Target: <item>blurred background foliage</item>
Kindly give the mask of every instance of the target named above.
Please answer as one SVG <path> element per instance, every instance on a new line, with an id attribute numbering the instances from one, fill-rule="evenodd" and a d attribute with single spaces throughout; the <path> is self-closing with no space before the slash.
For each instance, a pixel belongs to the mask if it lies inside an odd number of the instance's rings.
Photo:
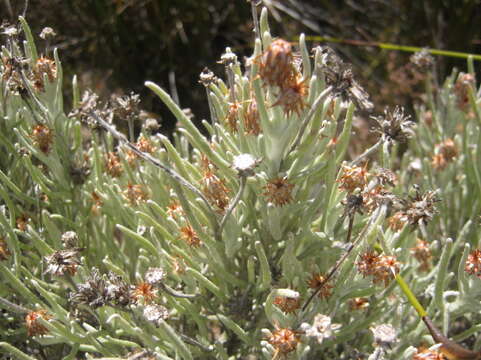
<path id="1" fill-rule="evenodd" d="M 163 132 L 170 132 L 175 125 L 172 117 L 143 85 L 145 80 L 154 80 L 180 100 L 180 106 L 191 108 L 197 121 L 209 116 L 203 85 L 198 84 L 198 75 L 207 65 L 219 76 L 224 76 L 222 67 L 216 64 L 226 46 L 231 46 L 240 58 L 251 54 L 250 44 L 253 36 L 250 6 L 243 0 L 230 1 L 222 0 L 29 0 L 26 18 L 37 35 L 45 25 L 52 27 L 58 35 L 50 46 L 59 48 L 67 76 L 78 74 L 81 87 L 91 89 L 107 99 L 111 93 L 126 93 L 133 91 L 141 94 L 143 108 L 159 115 L 162 119 Z M 408 0 L 264 0 L 263 5 L 269 8 L 274 19 L 271 23 L 272 33 L 294 41 L 298 32 L 354 40 L 375 41 L 476 53 L 481 53 L 481 35 L 479 29 L 481 10 L 481 0 L 442 0 L 430 1 Z M 330 44 L 352 63 L 361 84 L 367 88 L 379 111 L 386 105 L 399 104 L 411 108 L 422 92 L 422 77 L 412 71 L 408 64 L 410 54 L 383 50 L 373 47 Z M 21 0 L 0 0 L 0 13 L 3 21 L 13 22 L 24 9 L 25 2 Z M 465 60 L 436 57 L 437 79 L 442 79 L 451 72 L 452 67 L 465 68 Z"/>

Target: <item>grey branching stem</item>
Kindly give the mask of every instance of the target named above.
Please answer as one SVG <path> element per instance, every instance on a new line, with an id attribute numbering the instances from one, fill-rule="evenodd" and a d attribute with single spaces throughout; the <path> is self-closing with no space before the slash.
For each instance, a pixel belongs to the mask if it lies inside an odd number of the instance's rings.
<path id="1" fill-rule="evenodd" d="M 7 300 L 2 297 L 0 297 L 0 306 L 8 309 L 18 314 L 26 314 L 30 312 L 30 310 L 24 307 L 13 303 Z"/>
<path id="2" fill-rule="evenodd" d="M 325 99 L 332 91 L 332 86 L 327 87 L 322 93 L 320 93 L 312 105 L 308 113 L 304 119 L 302 123 L 296 138 L 294 142 L 289 150 L 286 155 L 288 155 L 297 148 L 301 141 L 305 131 L 309 123 L 314 116 L 318 108 Z"/>
<path id="3" fill-rule="evenodd" d="M 182 339 L 182 340 L 191 345 L 196 346 L 202 349 L 202 350 L 206 352 L 210 352 L 214 349 L 212 347 L 208 347 L 202 344 L 196 340 L 185 335 L 180 333 L 181 334 L 179 334 Z"/>
<path id="4" fill-rule="evenodd" d="M 384 141 L 381 137 L 381 139 L 368 149 L 351 162 L 350 166 L 354 166 L 359 164 L 360 163 L 365 159 L 378 150 L 378 149 L 384 142 Z"/>
<path id="5" fill-rule="evenodd" d="M 162 288 L 165 292 L 174 297 L 181 298 L 194 298 L 198 295 L 194 294 L 185 294 L 177 291 L 164 284 L 161 284 L 161 290 Z"/>
<path id="6" fill-rule="evenodd" d="M 184 186 L 190 190 L 198 196 L 206 205 L 212 214 L 216 214 L 215 213 L 207 199 L 198 189 L 176 172 L 170 168 L 164 165 L 159 161 L 149 154 L 141 151 L 134 145 L 128 141 L 124 135 L 119 132 L 104 120 L 99 117 L 98 115 L 93 112 L 90 112 L 89 115 L 96 119 L 103 128 L 112 134 L 118 141 L 122 143 L 137 155 L 142 158 L 148 161 L 162 170 L 166 173 L 172 178 L 180 184 Z"/>
<path id="7" fill-rule="evenodd" d="M 240 186 L 238 191 L 235 197 L 226 212 L 220 223 L 218 231 L 218 235 L 221 236 L 222 234 L 223 229 L 228 218 L 231 214 L 239 202 L 245 189 L 246 183 L 247 180 L 245 176 L 241 176 L 240 181 Z"/>
<path id="8" fill-rule="evenodd" d="M 351 243 L 345 253 L 338 261 L 311 295 L 306 302 L 301 311 L 305 311 L 308 306 L 313 299 L 319 292 L 323 287 L 332 277 L 337 271 L 342 264 L 349 255 L 354 247 L 357 241 Z M 349 216 L 348 232 L 346 238 L 346 243 L 350 243 L 350 241 L 352 234 L 352 230 L 354 222 L 355 213 Z"/>

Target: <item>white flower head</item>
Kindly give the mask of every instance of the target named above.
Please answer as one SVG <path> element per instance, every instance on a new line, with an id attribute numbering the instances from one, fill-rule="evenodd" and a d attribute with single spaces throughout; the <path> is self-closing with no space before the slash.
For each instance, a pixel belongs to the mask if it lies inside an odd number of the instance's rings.
<path id="1" fill-rule="evenodd" d="M 232 167 L 238 172 L 239 176 L 241 176 L 245 177 L 254 175 L 254 168 L 259 164 L 259 160 L 254 158 L 252 155 L 246 153 L 236 156 L 233 160 Z"/>
<path id="2" fill-rule="evenodd" d="M 306 323 L 302 323 L 300 327 L 304 332 L 306 336 L 311 337 L 316 337 L 319 344 L 321 344 L 324 339 L 330 338 L 334 335 L 333 332 L 342 326 L 339 324 L 331 324 L 331 317 L 321 314 L 317 314 L 314 318 L 313 325 Z"/>
<path id="3" fill-rule="evenodd" d="M 380 346 L 388 346 L 396 342 L 397 340 L 396 335 L 396 331 L 392 325 L 388 324 L 382 324 L 380 325 L 371 327 L 370 329 L 372 332 L 374 336 L 375 343 Z"/>

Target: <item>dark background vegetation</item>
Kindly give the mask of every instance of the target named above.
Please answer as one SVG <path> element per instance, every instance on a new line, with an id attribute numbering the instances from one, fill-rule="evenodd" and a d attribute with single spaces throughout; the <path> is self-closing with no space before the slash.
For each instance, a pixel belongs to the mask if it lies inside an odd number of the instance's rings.
<path id="1" fill-rule="evenodd" d="M 31 0 L 25 16 L 37 35 L 45 25 L 52 27 L 58 35 L 51 45 L 59 48 L 67 80 L 77 73 L 82 89 L 90 88 L 107 99 L 111 93 L 126 93 L 133 91 L 141 94 L 143 107 L 158 114 L 162 119 L 164 131 L 168 132 L 174 125 L 173 118 L 143 85 L 145 80 L 152 80 L 171 92 L 176 87 L 181 107 L 190 107 L 198 120 L 209 117 L 203 88 L 197 81 L 199 73 L 207 65 L 219 76 L 224 76 L 222 67 L 216 63 L 226 46 L 231 46 L 241 59 L 250 54 L 253 37 L 250 4 L 243 0 Z M 271 0 L 263 4 L 270 8 L 270 23 L 273 34 L 294 41 L 299 31 L 311 35 L 322 35 L 355 40 L 376 41 L 477 53 L 481 53 L 481 0 L 343 0 L 331 1 Z M 368 89 L 379 110 L 389 104 L 412 105 L 413 100 L 421 91 L 420 84 L 405 71 L 410 54 L 383 50 L 372 47 L 359 47 L 331 44 L 351 62 L 360 81 Z M 3 20 L 14 22 L 17 15 L 22 13 L 25 3 L 21 0 L 0 0 L 0 14 Z M 450 73 L 453 66 L 464 69 L 466 61 L 436 57 L 437 75 L 440 80 Z"/>

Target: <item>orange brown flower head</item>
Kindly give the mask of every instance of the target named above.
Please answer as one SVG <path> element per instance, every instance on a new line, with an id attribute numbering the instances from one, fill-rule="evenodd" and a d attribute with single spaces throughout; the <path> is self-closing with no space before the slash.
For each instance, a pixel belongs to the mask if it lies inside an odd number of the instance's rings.
<path id="1" fill-rule="evenodd" d="M 44 91 L 44 76 L 46 76 L 49 82 L 53 82 L 57 77 L 57 67 L 55 61 L 48 58 L 42 56 L 42 57 L 38 58 L 33 68 L 32 74 L 33 78 L 33 85 L 36 90 L 40 91 Z"/>
<path id="2" fill-rule="evenodd" d="M 260 61 L 259 75 L 265 83 L 271 86 L 276 86 L 283 88 L 285 83 L 290 80 L 293 75 L 295 69 L 293 63 L 294 58 L 291 45 L 289 42 L 282 39 L 276 39 L 271 44 L 261 56 Z"/>
<path id="3" fill-rule="evenodd" d="M 457 98 L 457 105 L 460 110 L 465 111 L 468 109 L 469 101 L 469 88 L 474 88 L 476 84 L 476 79 L 472 74 L 466 73 L 460 73 L 454 87 L 454 92 Z"/>
<path id="4" fill-rule="evenodd" d="M 152 285 L 146 282 L 141 282 L 133 289 L 130 295 L 130 296 L 134 301 L 138 303 L 143 299 L 143 303 L 148 304 L 152 303 L 153 300 L 157 297 L 157 293 L 155 289 L 154 290 L 153 285 Z"/>
<path id="5" fill-rule="evenodd" d="M 372 252 L 366 252 L 360 256 L 361 259 L 357 262 L 358 270 L 364 277 L 368 276 L 372 276 L 374 284 L 383 282 L 386 287 L 399 271 L 399 263 L 394 256 L 386 255 L 377 255 Z"/>
<path id="6" fill-rule="evenodd" d="M 308 287 L 314 290 L 319 289 L 317 288 L 321 287 L 320 292 L 319 290 L 318 297 L 321 299 L 326 299 L 332 295 L 332 291 L 333 285 L 328 280 L 326 283 L 326 278 L 324 274 L 320 273 L 313 273 L 310 278 L 307 282 Z"/>
<path id="7" fill-rule="evenodd" d="M 237 125 L 238 120 L 240 111 L 242 106 L 240 102 L 236 102 L 229 105 L 229 108 L 225 121 L 229 129 L 232 133 L 237 133 L 238 130 Z"/>
<path id="8" fill-rule="evenodd" d="M 452 160 L 458 156 L 458 150 L 456 145 L 453 140 L 448 138 L 443 142 L 435 146 L 435 154 L 432 159 L 432 165 L 435 170 L 443 170 Z"/>
<path id="9" fill-rule="evenodd" d="M 188 225 L 181 228 L 180 227 L 181 239 L 182 239 L 187 242 L 188 245 L 192 247 L 198 247 L 201 245 L 201 241 L 196 232 L 192 227 L 191 225 Z"/>
<path id="10" fill-rule="evenodd" d="M 225 184 L 225 181 L 217 176 L 213 170 L 207 169 L 209 170 L 204 171 L 201 181 L 202 188 L 202 192 L 212 205 L 216 207 L 219 212 L 222 213 L 225 211 L 229 204 L 229 190 Z"/>
<path id="11" fill-rule="evenodd" d="M 429 271 L 431 267 L 431 262 L 432 256 L 431 251 L 429 245 L 427 241 L 421 239 L 417 239 L 416 246 L 410 249 L 410 251 L 414 258 L 420 263 L 419 270 L 424 271 Z"/>
<path id="12" fill-rule="evenodd" d="M 42 310 L 32 311 L 26 315 L 25 320 L 27 331 L 28 336 L 32 336 L 43 335 L 47 334 L 49 331 L 45 326 L 38 322 L 40 318 L 47 321 L 53 317 L 48 314 L 46 310 L 40 309 Z"/>
<path id="13" fill-rule="evenodd" d="M 402 230 L 404 226 L 408 223 L 408 219 L 406 215 L 401 211 L 399 211 L 392 215 L 388 220 L 389 227 L 394 231 L 398 231 Z"/>
<path id="14" fill-rule="evenodd" d="M 280 106 L 283 108 L 284 114 L 288 117 L 295 113 L 300 116 L 306 105 L 305 99 L 307 95 L 308 91 L 308 85 L 305 80 L 303 80 L 301 75 L 299 74 L 295 76 L 290 80 L 284 84 L 276 101 L 272 106 Z"/>
<path id="15" fill-rule="evenodd" d="M 420 347 L 422 348 L 417 349 L 417 353 L 413 355 L 412 360 L 447 360 L 444 356 L 439 350 L 435 349 L 428 348 L 424 348 Z"/>
<path id="16" fill-rule="evenodd" d="M 256 101 L 254 96 L 252 95 L 246 110 L 244 118 L 244 129 L 246 134 L 253 135 L 257 135 L 261 133 L 260 122 L 259 114 Z"/>
<path id="17" fill-rule="evenodd" d="M 27 214 L 23 214 L 16 218 L 16 223 L 17 229 L 18 229 L 23 232 L 27 230 L 27 227 L 31 219 Z"/>
<path id="18" fill-rule="evenodd" d="M 481 278 L 481 251 L 480 249 L 476 249 L 472 251 L 471 251 L 466 261 L 465 266 L 465 272 L 466 272 L 471 275 L 475 275 L 479 278 Z"/>
<path id="19" fill-rule="evenodd" d="M 363 190 L 366 185 L 367 185 L 368 181 L 369 174 L 366 167 L 354 166 L 343 165 L 341 177 L 337 180 L 340 184 L 339 189 L 351 193 L 358 189 Z"/>
<path id="20" fill-rule="evenodd" d="M 293 313 L 298 309 L 300 308 L 300 298 L 294 298 L 282 296 L 278 296 L 274 298 L 273 303 L 276 306 L 280 309 L 286 314 Z"/>
<path id="21" fill-rule="evenodd" d="M 122 193 L 122 194 L 127 201 L 128 201 L 130 205 L 136 206 L 140 204 L 142 202 L 144 202 L 149 199 L 148 193 L 144 190 L 144 186 L 139 184 L 133 184 L 129 183 L 126 188 Z"/>
<path id="22" fill-rule="evenodd" d="M 8 259 L 8 258 L 11 254 L 9 250 L 5 240 L 2 238 L 0 238 L 0 261 L 3 261 Z"/>
<path id="23" fill-rule="evenodd" d="M 53 142 L 53 136 L 54 138 L 53 130 L 46 126 L 47 125 L 39 124 L 34 127 L 30 137 L 32 140 L 34 145 L 41 150 L 44 154 L 48 154 L 51 150 Z"/>
<path id="24" fill-rule="evenodd" d="M 267 197 L 267 200 L 276 206 L 283 206 L 293 201 L 292 194 L 292 189 L 294 188 L 294 184 L 291 184 L 288 182 L 286 177 L 282 178 L 281 177 L 269 180 L 265 187 L 264 186 L 265 192 L 262 194 Z"/>
<path id="25" fill-rule="evenodd" d="M 91 198 L 92 202 L 91 211 L 94 215 L 98 215 L 100 214 L 100 210 L 103 204 L 103 202 L 100 196 L 94 191 L 91 194 Z"/>
<path id="26" fill-rule="evenodd" d="M 276 355 L 281 356 L 285 356 L 295 350 L 300 342 L 300 333 L 294 330 L 287 328 L 278 328 L 269 336 L 267 340 L 275 349 Z"/>
<path id="27" fill-rule="evenodd" d="M 123 168 L 118 156 L 115 152 L 108 152 L 106 156 L 105 163 L 106 172 L 111 176 L 114 177 L 120 177 L 123 172 Z"/>
<path id="28" fill-rule="evenodd" d="M 369 300 L 366 298 L 361 297 L 357 297 L 349 300 L 349 306 L 351 310 L 362 310 L 368 308 L 370 304 L 369 305 Z"/>
<path id="29" fill-rule="evenodd" d="M 184 213 L 181 204 L 176 200 L 171 200 L 168 206 L 167 205 L 167 210 L 166 212 L 168 216 L 175 220 L 179 216 L 183 216 Z"/>

